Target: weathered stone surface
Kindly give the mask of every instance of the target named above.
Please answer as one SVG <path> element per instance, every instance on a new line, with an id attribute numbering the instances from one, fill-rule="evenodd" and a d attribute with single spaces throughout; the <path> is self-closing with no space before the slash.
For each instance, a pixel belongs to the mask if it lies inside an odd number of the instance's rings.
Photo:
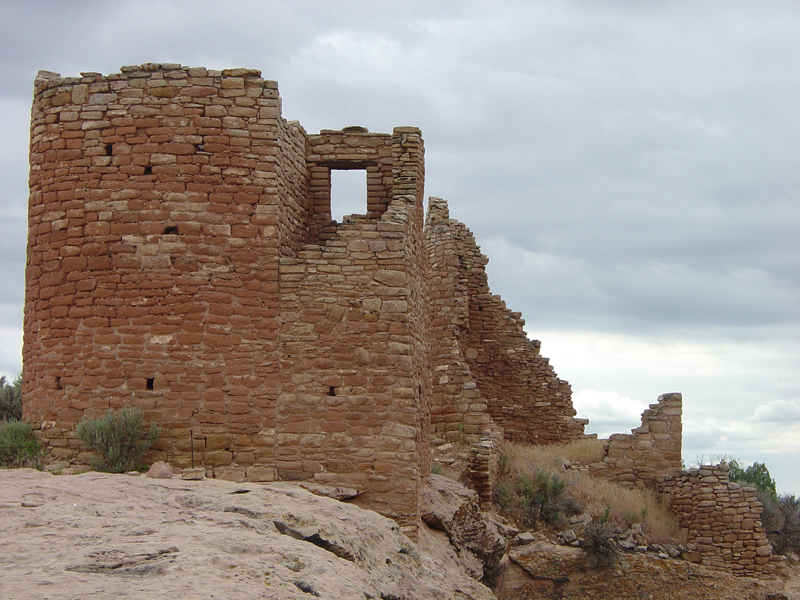
<path id="1" fill-rule="evenodd" d="M 205 469 L 201 467 L 197 468 L 188 468 L 182 469 L 181 474 L 181 478 L 185 480 L 200 480 L 204 479 L 205 475 Z"/>
<path id="2" fill-rule="evenodd" d="M 459 570 L 452 553 L 438 547 L 431 556 L 402 534 L 394 521 L 358 507 L 315 495 L 288 483 L 258 484 L 203 480 L 156 480 L 98 473 L 62 477 L 28 469 L 0 471 L 0 506 L 2 521 L 0 544 L 15 549 L 0 562 L 1 596 L 9 598 L 69 597 L 192 598 L 224 597 L 232 599 L 271 598 L 283 600 L 317 596 L 333 600 L 360 598 L 403 598 L 409 600 L 492 600 L 491 591 Z M 23 502 L 37 504 L 29 508 L 22 507 Z M 287 526 L 282 534 L 277 523 Z"/>
<path id="3" fill-rule="evenodd" d="M 664 560 L 649 554 L 625 554 L 620 557 L 620 563 L 614 567 L 585 568 L 581 551 L 567 546 L 559 546 L 542 540 L 534 544 L 520 547 L 511 551 L 508 563 L 494 590 L 498 600 L 589 598 L 600 600 L 610 600 L 644 598 L 651 600 L 699 599 L 706 600 L 756 600 L 782 589 L 796 589 L 794 582 L 768 581 L 736 577 L 729 573 L 711 570 L 701 565 L 679 560 Z"/>
<path id="4" fill-rule="evenodd" d="M 509 557 L 533 577 L 537 579 L 547 579 L 556 580 L 568 577 L 575 572 L 582 570 L 586 561 L 586 557 L 583 551 L 577 548 L 555 545 L 549 542 L 539 541 L 512 549 L 509 553 Z"/>
<path id="5" fill-rule="evenodd" d="M 480 510 L 479 498 L 475 492 L 454 481 L 439 475 L 432 474 L 427 478 L 421 501 L 421 517 L 431 527 L 446 532 L 450 541 L 475 578 L 491 583 L 497 575 L 498 569 L 507 545 L 494 524 L 483 516 Z M 478 559 L 477 563 L 472 558 Z"/>

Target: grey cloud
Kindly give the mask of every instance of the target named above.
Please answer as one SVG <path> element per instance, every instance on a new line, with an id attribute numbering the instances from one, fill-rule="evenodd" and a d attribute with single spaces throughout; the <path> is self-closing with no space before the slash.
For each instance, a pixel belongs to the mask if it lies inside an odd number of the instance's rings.
<path id="1" fill-rule="evenodd" d="M 787 423 L 800 421 L 800 401 L 782 400 L 777 400 L 765 405 L 758 406 L 755 410 L 754 415 L 754 420 L 758 422 L 779 423 Z"/>

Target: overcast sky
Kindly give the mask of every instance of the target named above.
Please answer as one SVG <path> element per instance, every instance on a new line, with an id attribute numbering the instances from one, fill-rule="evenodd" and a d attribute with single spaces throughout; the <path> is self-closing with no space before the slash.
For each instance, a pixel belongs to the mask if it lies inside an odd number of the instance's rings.
<path id="1" fill-rule="evenodd" d="M 687 463 L 720 453 L 767 464 L 781 492 L 800 493 L 800 265 L 800 4 L 796 1 L 587 1 L 253 1 L 1 1 L 0 15 L 0 373 L 20 371 L 26 228 L 28 127 L 34 77 L 40 68 L 75 77 L 82 71 L 116 73 L 122 65 L 164 61 L 211 68 L 250 67 L 279 82 L 285 119 L 298 119 L 309 132 L 355 124 L 386 133 L 399 124 L 421 127 L 426 145 L 426 194 L 447 198 L 452 216 L 468 224 L 489 260 L 490 285 L 513 310 L 522 310 L 530 337 L 540 339 L 559 376 L 572 382 L 578 415 L 592 419 L 588 429 L 604 435 L 638 426 L 640 411 L 664 392 L 684 393 L 684 458 Z M 334 180 L 334 190 L 349 192 L 357 202 L 340 212 L 362 212 L 364 181 Z"/>

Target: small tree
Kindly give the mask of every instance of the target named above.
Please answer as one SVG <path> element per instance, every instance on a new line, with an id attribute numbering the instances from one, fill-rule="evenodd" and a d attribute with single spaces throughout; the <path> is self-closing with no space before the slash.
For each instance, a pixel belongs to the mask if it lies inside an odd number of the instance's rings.
<path id="1" fill-rule="evenodd" d="M 763 504 L 763 510 L 761 519 L 773 548 L 773 552 L 779 554 L 786 554 L 790 552 L 800 552 L 800 499 L 792 495 L 786 495 L 776 498 L 766 492 L 759 494 L 759 498 Z"/>
<path id="2" fill-rule="evenodd" d="M 728 480 L 754 487 L 760 492 L 765 493 L 769 493 L 773 498 L 777 498 L 776 486 L 776 482 L 771 476 L 768 469 L 764 463 L 755 462 L 751 465 L 743 469 L 738 460 L 732 459 L 726 461 L 730 468 Z"/>
<path id="3" fill-rule="evenodd" d="M 119 473 L 134 469 L 138 460 L 148 451 L 160 434 L 160 427 L 153 422 L 145 433 L 141 408 L 137 406 L 126 406 L 119 410 L 110 409 L 104 415 L 94 418 L 84 417 L 77 426 L 76 434 L 79 439 L 100 453 L 101 459 L 92 463 L 96 469 Z"/>
<path id="4" fill-rule="evenodd" d="M 22 379 L 21 375 L 17 376 L 10 385 L 5 375 L 0 376 L 0 421 L 18 421 L 22 419 Z"/>

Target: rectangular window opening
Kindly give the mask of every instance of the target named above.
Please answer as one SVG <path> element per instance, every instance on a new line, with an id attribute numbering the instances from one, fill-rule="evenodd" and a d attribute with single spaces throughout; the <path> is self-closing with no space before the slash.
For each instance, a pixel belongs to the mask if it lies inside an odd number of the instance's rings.
<path id="1" fill-rule="evenodd" d="M 356 215 L 367 215 L 367 200 L 366 169 L 343 170 L 339 169 L 331 169 L 331 218 L 341 224 L 345 216 Z"/>
<path id="2" fill-rule="evenodd" d="M 147 378 L 146 381 L 146 389 L 149 390 L 154 390 L 154 378 Z"/>

